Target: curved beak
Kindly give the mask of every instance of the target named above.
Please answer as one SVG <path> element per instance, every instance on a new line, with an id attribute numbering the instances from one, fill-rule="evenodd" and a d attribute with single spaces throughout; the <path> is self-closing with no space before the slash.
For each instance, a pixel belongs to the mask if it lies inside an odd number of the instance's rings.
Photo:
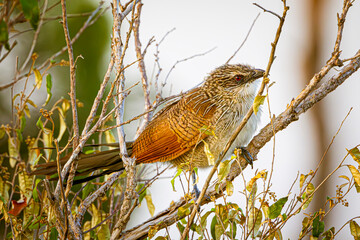
<path id="1" fill-rule="evenodd" d="M 253 69 L 252 76 L 252 78 L 257 79 L 261 77 L 263 77 L 265 71 L 261 69 Z"/>

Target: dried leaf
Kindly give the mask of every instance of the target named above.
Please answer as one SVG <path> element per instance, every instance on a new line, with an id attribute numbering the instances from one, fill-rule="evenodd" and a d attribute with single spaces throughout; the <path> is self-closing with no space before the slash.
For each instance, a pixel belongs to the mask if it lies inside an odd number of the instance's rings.
<path id="1" fill-rule="evenodd" d="M 25 197 L 25 199 L 21 199 L 17 201 L 13 200 L 11 201 L 12 203 L 12 207 L 10 211 L 8 213 L 14 216 L 16 216 L 20 214 L 23 209 L 27 206 L 26 199 Z"/>

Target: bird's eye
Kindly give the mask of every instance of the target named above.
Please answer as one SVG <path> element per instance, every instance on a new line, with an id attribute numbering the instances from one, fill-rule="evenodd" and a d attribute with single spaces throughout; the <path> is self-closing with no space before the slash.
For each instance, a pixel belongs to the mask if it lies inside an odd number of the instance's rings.
<path id="1" fill-rule="evenodd" d="M 239 82 L 243 79 L 243 76 L 241 75 L 236 75 L 235 78 L 236 81 Z"/>

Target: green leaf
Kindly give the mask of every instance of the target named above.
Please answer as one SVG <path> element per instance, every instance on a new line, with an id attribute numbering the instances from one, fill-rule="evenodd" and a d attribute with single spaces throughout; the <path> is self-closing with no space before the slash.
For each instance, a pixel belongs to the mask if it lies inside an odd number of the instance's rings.
<path id="1" fill-rule="evenodd" d="M 210 211 L 206 212 L 202 217 L 201 215 L 200 225 L 204 228 L 206 228 L 207 223 L 207 219 L 209 215 L 209 214 L 213 213 L 213 211 Z"/>
<path id="2" fill-rule="evenodd" d="M 212 219 L 210 227 L 211 234 L 212 238 L 216 240 L 216 235 L 215 231 L 216 233 L 215 228 L 217 224 L 218 226 L 216 215 L 212 218 Z"/>
<path id="3" fill-rule="evenodd" d="M 25 128 L 26 123 L 26 119 L 25 116 L 22 116 L 20 120 L 20 131 L 23 132 Z"/>
<path id="4" fill-rule="evenodd" d="M 41 116 L 40 116 L 36 124 L 36 126 L 37 126 L 44 131 L 44 128 L 43 123 L 41 119 Z"/>
<path id="5" fill-rule="evenodd" d="M 259 209 L 255 208 L 252 208 L 250 212 L 248 223 L 248 228 L 252 233 L 252 237 L 254 237 L 256 236 L 259 229 L 261 225 L 262 219 L 262 213 Z"/>
<path id="6" fill-rule="evenodd" d="M 303 204 L 302 209 L 305 210 L 307 208 L 311 201 L 312 201 L 313 197 L 312 193 L 313 193 L 315 188 L 313 184 L 311 183 L 309 183 L 302 197 L 302 199 L 304 202 L 307 198 L 307 201 Z M 311 196 L 311 197 L 308 196 L 312 195 Z"/>
<path id="7" fill-rule="evenodd" d="M 138 184 L 135 189 L 136 193 L 137 191 L 139 195 L 139 200 L 138 198 L 139 203 L 140 205 L 142 201 L 146 195 L 146 191 L 142 191 L 140 194 L 139 191 L 144 187 L 144 183 L 138 183 Z"/>
<path id="8" fill-rule="evenodd" d="M 359 185 L 360 185 L 360 174 L 358 170 L 353 166 L 352 165 L 348 165 L 348 167 L 353 177 L 355 182 Z"/>
<path id="9" fill-rule="evenodd" d="M 350 152 L 349 153 L 358 164 L 360 164 L 360 152 L 358 148 L 356 147 L 354 148 L 346 151 Z"/>
<path id="10" fill-rule="evenodd" d="M 332 227 L 321 235 L 323 236 L 325 237 L 321 240 L 330 240 L 334 239 L 335 229 L 336 228 Z"/>
<path id="11" fill-rule="evenodd" d="M 5 45 L 5 47 L 8 51 L 10 48 L 8 41 L 8 27 L 5 21 L 1 20 L 0 23 L 0 43 L 1 45 Z"/>
<path id="12" fill-rule="evenodd" d="M 20 0 L 20 1 L 23 11 L 25 18 L 29 20 L 31 25 L 36 30 L 39 22 L 40 14 L 38 3 L 38 1 L 36 0 Z"/>
<path id="13" fill-rule="evenodd" d="M 171 182 L 173 189 L 174 192 L 176 192 L 175 185 L 174 187 L 175 181 L 175 179 L 182 173 L 182 169 L 179 168 L 177 171 L 177 172 L 173 178 L 172 178 Z"/>
<path id="14" fill-rule="evenodd" d="M 43 106 L 46 106 L 50 100 L 52 96 L 51 90 L 52 88 L 52 78 L 51 74 L 47 74 L 46 79 L 47 96 L 45 103 L 44 102 Z"/>
<path id="15" fill-rule="evenodd" d="M 318 215 L 314 218 L 312 225 L 313 229 L 312 230 L 312 236 L 316 237 L 317 239 L 324 230 L 324 227 L 325 225 L 323 221 L 320 221 L 320 216 L 317 212 L 316 214 Z"/>
<path id="16" fill-rule="evenodd" d="M 355 238 L 353 239 L 359 240 L 360 238 L 360 228 L 358 224 L 354 221 L 350 221 L 350 227 L 351 235 Z"/>
<path id="17" fill-rule="evenodd" d="M 35 184 L 33 190 L 33 197 L 34 201 L 36 201 L 37 203 L 38 199 L 37 187 L 38 183 L 42 180 L 40 179 L 36 179 Z M 90 183 L 89 185 L 91 185 Z"/>
<path id="18" fill-rule="evenodd" d="M 190 214 L 190 207 L 193 203 L 193 201 L 190 202 L 186 204 L 182 207 L 179 207 L 178 210 L 177 214 L 179 218 L 182 218 Z"/>
<path id="19" fill-rule="evenodd" d="M 2 139 L 5 135 L 5 129 L 1 127 L 0 128 L 0 139 Z"/>
<path id="20" fill-rule="evenodd" d="M 286 202 L 287 202 L 288 198 L 289 197 L 283 197 L 269 207 L 269 217 L 270 219 L 274 219 L 278 217 L 281 213 L 281 211 Z"/>
<path id="21" fill-rule="evenodd" d="M 263 105 L 264 101 L 266 97 L 266 95 L 264 96 L 256 96 L 254 100 L 253 107 L 254 114 L 256 115 L 258 111 L 260 106 Z"/>

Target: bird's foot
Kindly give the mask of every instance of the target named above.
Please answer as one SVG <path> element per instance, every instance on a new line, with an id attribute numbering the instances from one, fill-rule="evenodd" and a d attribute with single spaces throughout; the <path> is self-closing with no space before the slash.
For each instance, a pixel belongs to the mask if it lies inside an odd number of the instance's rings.
<path id="1" fill-rule="evenodd" d="M 193 200 L 197 201 L 200 195 L 201 191 L 198 189 L 197 184 L 195 184 L 193 185 L 193 189 L 192 196 L 193 194 L 195 195 L 195 199 Z M 204 197 L 205 199 L 210 200 L 211 200 L 209 196 L 205 194 Z"/>
<path id="2" fill-rule="evenodd" d="M 249 151 L 244 147 L 242 147 L 238 148 L 242 151 L 236 151 L 237 158 L 241 157 L 239 156 L 241 155 L 251 167 L 252 169 L 253 167 L 253 158 Z"/>

